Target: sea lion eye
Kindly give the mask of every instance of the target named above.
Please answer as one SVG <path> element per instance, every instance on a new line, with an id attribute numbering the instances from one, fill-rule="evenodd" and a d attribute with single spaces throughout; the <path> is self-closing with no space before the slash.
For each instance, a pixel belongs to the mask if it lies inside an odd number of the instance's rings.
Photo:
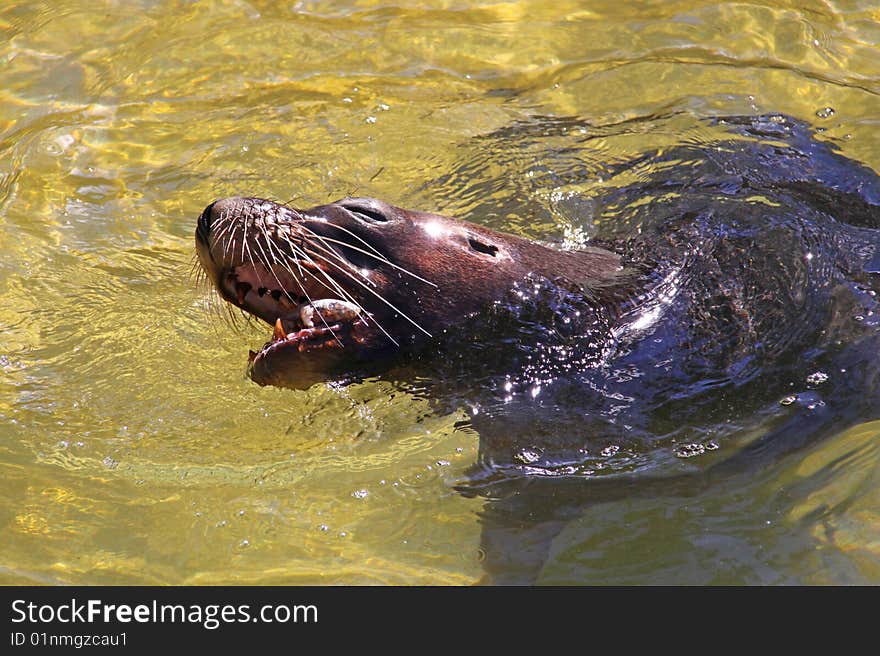
<path id="1" fill-rule="evenodd" d="M 385 223 L 389 221 L 388 217 L 376 208 L 363 205 L 353 204 L 341 204 L 345 209 L 356 216 L 356 218 L 368 223 Z"/>
<path id="2" fill-rule="evenodd" d="M 494 257 L 498 251 L 498 247 L 493 245 L 487 244 L 478 240 L 472 236 L 469 236 L 467 241 L 471 248 L 477 251 Z"/>

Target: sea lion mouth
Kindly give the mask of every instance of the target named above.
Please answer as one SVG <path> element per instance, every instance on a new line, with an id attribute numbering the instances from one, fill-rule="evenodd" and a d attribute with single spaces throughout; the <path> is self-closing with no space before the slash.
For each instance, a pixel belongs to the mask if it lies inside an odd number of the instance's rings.
<path id="1" fill-rule="evenodd" d="M 218 290 L 223 297 L 249 314 L 256 316 L 273 326 L 272 336 L 259 351 L 249 351 L 250 366 L 283 353 L 339 349 L 365 344 L 375 327 L 373 318 L 359 303 L 330 296 L 327 289 L 316 283 L 315 275 L 319 275 L 319 268 L 310 263 L 299 263 L 302 275 L 295 281 L 288 271 L 258 263 L 249 263 L 229 268 L 220 278 Z"/>
<path id="2" fill-rule="evenodd" d="M 276 319 L 272 338 L 257 352 L 249 351 L 249 362 L 253 368 L 255 362 L 275 357 L 284 350 L 294 350 L 301 353 L 323 349 L 338 349 L 345 348 L 346 344 L 364 344 L 371 328 L 360 307 L 354 304 L 336 299 L 320 299 L 300 303 L 291 314 Z"/>

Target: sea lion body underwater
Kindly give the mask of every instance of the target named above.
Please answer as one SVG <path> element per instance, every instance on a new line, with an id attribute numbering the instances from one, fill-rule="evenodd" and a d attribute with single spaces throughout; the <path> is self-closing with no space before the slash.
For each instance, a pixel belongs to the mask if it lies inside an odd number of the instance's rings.
<path id="1" fill-rule="evenodd" d="M 595 202 L 626 209 L 625 217 L 583 250 L 567 251 L 436 214 L 401 209 L 373 199 L 347 199 L 303 211 L 255 198 L 230 198 L 211 203 L 198 218 L 196 249 L 207 276 L 225 300 L 275 327 L 274 338 L 251 357 L 250 374 L 256 383 L 301 388 L 355 371 L 417 378 L 441 411 L 464 408 L 480 437 L 480 465 L 473 474 L 473 486 L 526 477 L 581 478 L 607 473 L 634 474 L 664 466 L 681 470 L 684 457 L 723 447 L 725 439 L 758 423 L 766 437 L 753 450 L 767 453 L 784 432 L 780 452 L 835 429 L 878 416 L 878 354 L 880 350 L 880 182 L 873 171 L 840 155 L 832 145 L 814 140 L 809 127 L 785 116 L 725 118 L 732 139 L 711 145 L 686 145 L 653 156 L 658 172 L 627 187 L 610 190 Z"/>

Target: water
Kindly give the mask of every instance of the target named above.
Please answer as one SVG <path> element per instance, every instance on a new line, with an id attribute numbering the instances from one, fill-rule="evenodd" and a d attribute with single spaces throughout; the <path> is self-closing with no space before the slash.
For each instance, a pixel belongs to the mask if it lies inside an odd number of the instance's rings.
<path id="1" fill-rule="evenodd" d="M 345 388 L 319 386 L 303 392 L 257 387 L 244 377 L 247 349 L 262 345 L 269 330 L 240 322 L 237 330 L 192 275 L 194 219 L 213 198 L 245 193 L 309 205 L 352 194 L 377 196 L 395 204 L 439 211 L 530 237 L 581 240 L 589 230 L 592 207 L 578 199 L 601 183 L 603 166 L 693 136 L 696 116 L 780 111 L 812 122 L 848 156 L 880 171 L 878 17 L 870 2 L 725 3 L 663 2 L 376 3 L 168 2 L 8 2 L 0 8 L 0 570 L 2 583 L 150 584 L 471 583 L 483 578 L 479 515 L 485 502 L 452 489 L 476 458 L 477 436 L 455 427 L 465 414 L 435 415 L 425 401 L 380 380 Z M 539 580 L 548 583 L 880 583 L 880 424 L 853 426 L 805 451 L 690 493 L 617 494 L 587 506 L 557 537 Z M 595 175 L 579 184 L 551 169 L 559 136 L 539 131 L 505 149 L 503 132 L 539 115 L 595 126 L 597 135 L 581 158 Z"/>

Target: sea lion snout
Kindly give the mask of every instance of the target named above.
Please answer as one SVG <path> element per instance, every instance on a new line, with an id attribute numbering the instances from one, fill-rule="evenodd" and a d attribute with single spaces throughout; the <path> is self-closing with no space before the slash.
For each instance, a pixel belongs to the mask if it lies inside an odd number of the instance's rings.
<path id="1" fill-rule="evenodd" d="M 238 197 L 230 197 L 216 200 L 208 204 L 198 217 L 196 232 L 197 239 L 203 246 L 208 246 L 212 235 L 220 221 L 243 216 L 249 213 L 249 199 Z"/>

